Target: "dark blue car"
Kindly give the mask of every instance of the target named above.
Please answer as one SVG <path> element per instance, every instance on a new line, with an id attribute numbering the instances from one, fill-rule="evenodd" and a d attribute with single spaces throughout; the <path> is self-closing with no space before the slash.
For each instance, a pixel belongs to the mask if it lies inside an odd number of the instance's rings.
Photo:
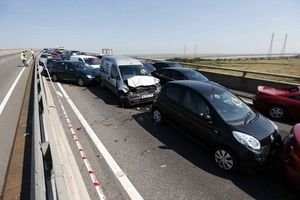
<path id="1" fill-rule="evenodd" d="M 73 82 L 77 83 L 80 86 L 82 86 L 90 84 L 97 83 L 99 79 L 99 69 L 96 69 L 89 66 L 82 62 L 78 61 L 58 61 L 60 62 L 55 62 L 52 68 L 52 73 L 51 73 L 53 81 L 57 81 L 61 80 Z"/>

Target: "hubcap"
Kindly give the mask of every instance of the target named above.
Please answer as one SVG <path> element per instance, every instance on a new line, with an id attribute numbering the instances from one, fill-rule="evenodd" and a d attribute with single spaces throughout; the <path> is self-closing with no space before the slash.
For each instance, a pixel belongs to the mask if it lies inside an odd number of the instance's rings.
<path id="1" fill-rule="evenodd" d="M 157 110 L 156 109 L 153 113 L 153 118 L 156 123 L 160 123 L 161 121 L 161 113 Z"/>
<path id="2" fill-rule="evenodd" d="M 232 169 L 232 168 L 234 164 L 233 160 L 231 156 L 227 151 L 223 150 L 217 150 L 215 153 L 215 160 L 218 165 L 223 169 L 228 170 Z"/>
<path id="3" fill-rule="evenodd" d="M 283 109 L 278 107 L 273 107 L 275 108 L 270 109 L 270 115 L 274 118 L 281 118 L 284 114 L 284 113 Z"/>

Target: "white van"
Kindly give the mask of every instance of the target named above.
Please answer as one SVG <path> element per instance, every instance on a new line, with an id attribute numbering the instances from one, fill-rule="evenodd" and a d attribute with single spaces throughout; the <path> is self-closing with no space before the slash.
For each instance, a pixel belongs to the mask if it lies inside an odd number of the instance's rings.
<path id="1" fill-rule="evenodd" d="M 144 67 L 140 61 L 129 57 L 119 56 L 103 56 L 101 61 L 100 72 L 100 78 L 99 82 L 101 87 L 106 87 L 118 96 L 119 103 L 123 106 L 132 105 L 149 102 L 152 102 L 156 99 L 161 87 L 159 83 L 159 79 L 153 77 L 146 67 Z"/>
<path id="2" fill-rule="evenodd" d="M 94 68 L 100 68 L 100 61 L 97 57 L 84 55 L 73 55 L 70 57 L 70 61 L 81 61 L 89 65 Z"/>

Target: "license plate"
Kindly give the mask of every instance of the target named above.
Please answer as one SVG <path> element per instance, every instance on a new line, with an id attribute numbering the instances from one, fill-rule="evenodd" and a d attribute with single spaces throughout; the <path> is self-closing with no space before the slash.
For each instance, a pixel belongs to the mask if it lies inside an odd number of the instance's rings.
<path id="1" fill-rule="evenodd" d="M 145 98 L 149 98 L 155 96 L 152 94 L 148 94 L 146 95 L 142 95 L 143 100 Z"/>

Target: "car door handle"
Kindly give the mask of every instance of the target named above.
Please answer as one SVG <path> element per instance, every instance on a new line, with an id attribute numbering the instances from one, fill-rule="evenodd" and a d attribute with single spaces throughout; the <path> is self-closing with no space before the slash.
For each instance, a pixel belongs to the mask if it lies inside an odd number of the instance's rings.
<path id="1" fill-rule="evenodd" d="M 178 113 L 179 116 L 182 116 L 182 113 Z"/>

